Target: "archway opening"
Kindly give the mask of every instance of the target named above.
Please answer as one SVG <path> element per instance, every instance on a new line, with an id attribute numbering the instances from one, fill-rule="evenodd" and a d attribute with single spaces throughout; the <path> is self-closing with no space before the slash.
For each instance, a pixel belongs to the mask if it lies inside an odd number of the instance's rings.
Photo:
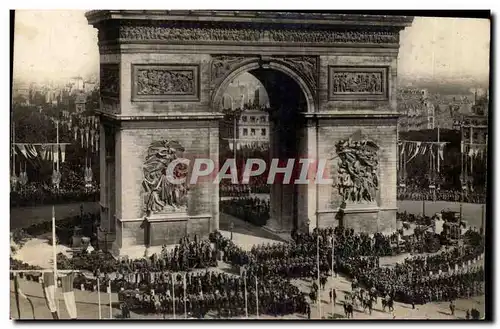
<path id="1" fill-rule="evenodd" d="M 229 159 L 236 159 L 238 171 L 238 184 L 232 184 L 231 179 L 222 179 L 220 186 L 220 228 L 238 231 L 238 222 L 244 221 L 256 226 L 264 226 L 270 230 L 278 233 L 291 232 L 300 226 L 299 216 L 303 216 L 308 212 L 304 209 L 307 190 L 293 183 L 300 169 L 298 159 L 307 154 L 307 138 L 304 114 L 308 109 L 306 97 L 299 84 L 287 74 L 274 69 L 258 68 L 238 75 L 229 84 L 223 92 L 222 103 L 225 116 L 220 125 L 220 162 L 221 166 Z M 265 170 L 261 175 L 251 177 L 246 183 L 243 176 L 248 159 L 264 159 Z M 270 174 L 273 158 L 280 168 L 286 168 L 289 160 L 294 158 L 294 170 L 290 182 L 284 182 L 285 173 Z"/>

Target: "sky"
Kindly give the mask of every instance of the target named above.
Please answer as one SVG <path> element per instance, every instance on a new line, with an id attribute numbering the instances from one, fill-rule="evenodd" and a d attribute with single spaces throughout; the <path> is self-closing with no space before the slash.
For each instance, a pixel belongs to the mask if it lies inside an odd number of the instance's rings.
<path id="1" fill-rule="evenodd" d="M 14 46 L 14 79 L 37 82 L 65 80 L 74 76 L 87 77 L 98 74 L 99 56 L 97 41 L 97 30 L 88 24 L 84 15 L 85 11 L 75 10 L 16 10 Z M 480 81 L 487 81 L 489 76 L 489 58 L 490 30 L 489 21 L 481 19 L 415 17 L 413 25 L 401 32 L 400 49 L 398 61 L 398 76 L 403 79 L 450 79 L 455 80 L 465 78 Z"/>

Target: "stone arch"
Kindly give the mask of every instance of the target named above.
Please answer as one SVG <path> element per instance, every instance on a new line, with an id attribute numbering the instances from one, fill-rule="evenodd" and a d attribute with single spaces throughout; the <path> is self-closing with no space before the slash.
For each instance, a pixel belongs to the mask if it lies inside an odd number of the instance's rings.
<path id="1" fill-rule="evenodd" d="M 233 68 L 227 73 L 225 75 L 222 80 L 214 85 L 213 92 L 210 105 L 212 109 L 217 109 L 223 101 L 223 96 L 226 89 L 231 82 L 233 80 L 242 73 L 247 72 L 261 68 L 267 68 L 282 72 L 294 80 L 298 84 L 304 95 L 307 102 L 307 112 L 310 113 L 316 112 L 315 89 L 302 77 L 302 73 L 296 70 L 291 68 L 283 62 L 279 60 L 272 59 L 266 62 L 258 58 L 256 58 L 249 61 L 248 60 L 234 68 Z"/>

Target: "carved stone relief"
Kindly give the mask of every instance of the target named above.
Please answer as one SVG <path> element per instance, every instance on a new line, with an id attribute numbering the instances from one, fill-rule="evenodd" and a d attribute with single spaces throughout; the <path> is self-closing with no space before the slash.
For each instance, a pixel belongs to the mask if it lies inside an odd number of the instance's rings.
<path id="1" fill-rule="evenodd" d="M 187 194 L 188 190 L 187 181 L 174 183 L 172 179 L 180 179 L 187 178 L 187 172 L 188 168 L 186 164 L 180 163 L 176 164 L 174 168 L 169 168 L 169 165 L 175 160 L 182 157 L 184 149 L 177 141 L 162 140 L 151 143 L 147 150 L 146 158 L 143 167 L 143 183 L 142 183 L 144 194 L 144 209 L 147 215 L 158 213 L 167 213 L 179 211 L 185 211 L 187 206 Z"/>
<path id="2" fill-rule="evenodd" d="M 271 30 L 269 33 L 270 39 L 275 42 L 323 43 L 353 43 L 384 44 L 399 43 L 399 33 L 390 31 L 331 31 L 325 30 L 321 31 L 275 30 Z"/>
<path id="3" fill-rule="evenodd" d="M 273 57 L 275 60 L 284 62 L 286 65 L 291 67 L 297 73 L 302 76 L 311 89 L 312 93 L 315 94 L 317 88 L 318 72 L 318 58 L 314 56 L 300 56 L 298 57 Z"/>
<path id="4" fill-rule="evenodd" d="M 155 65 L 133 65 L 133 87 L 134 85 L 133 98 L 134 101 L 145 100 L 186 101 L 195 101 L 199 100 L 199 94 L 198 90 L 199 80 L 199 67 L 195 65 Z"/>
<path id="5" fill-rule="evenodd" d="M 197 26 L 183 26 L 180 24 L 165 23 L 154 26 L 150 26 L 129 24 L 120 25 L 119 35 L 120 39 L 124 40 L 159 41 L 200 41 L 255 42 L 281 42 L 304 43 L 355 43 L 378 44 L 397 44 L 399 41 L 399 31 L 375 31 L 365 30 L 361 31 L 345 30 L 312 30 L 276 29 L 267 30 L 256 28 L 255 29 L 235 27 L 211 27 L 199 25 Z"/>
<path id="6" fill-rule="evenodd" d="M 100 91 L 101 95 L 112 97 L 119 97 L 120 91 L 120 74 L 119 64 L 101 64 L 100 69 Z"/>
<path id="7" fill-rule="evenodd" d="M 370 203 L 375 201 L 379 186 L 378 173 L 378 157 L 377 153 L 379 148 L 376 144 L 365 137 L 359 131 L 346 140 L 341 140 L 336 143 L 336 153 L 338 157 L 338 179 L 337 186 L 339 193 L 344 201 L 348 203 L 361 203 L 365 202 Z"/>
<path id="8" fill-rule="evenodd" d="M 218 55 L 212 55 L 211 68 L 211 81 L 213 85 L 220 83 L 224 78 L 229 73 L 239 66 L 243 65 L 244 62 L 249 61 L 257 57 L 234 56 Z"/>
<path id="9" fill-rule="evenodd" d="M 339 67 L 331 66 L 329 69 L 329 96 L 330 100 L 352 100 L 375 99 L 383 100 L 388 98 L 387 77 L 387 67 Z"/>

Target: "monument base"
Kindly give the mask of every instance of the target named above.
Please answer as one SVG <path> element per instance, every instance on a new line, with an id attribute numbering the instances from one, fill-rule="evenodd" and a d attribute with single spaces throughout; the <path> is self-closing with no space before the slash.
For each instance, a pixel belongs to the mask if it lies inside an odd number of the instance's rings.
<path id="1" fill-rule="evenodd" d="M 291 233 L 292 229 L 291 225 L 280 225 L 277 220 L 269 219 L 268 220 L 266 224 L 267 225 L 262 226 L 263 229 L 269 232 L 274 234 L 278 234 Z"/>
<path id="2" fill-rule="evenodd" d="M 155 214 L 142 218 L 125 220 L 117 219 L 116 226 L 116 236 L 111 248 L 113 255 L 116 257 L 127 255 L 131 257 L 142 257 L 147 247 L 151 250 L 161 249 L 161 246 L 178 244 L 181 238 L 188 236 L 191 241 L 197 236 L 198 240 L 208 239 L 211 227 L 212 218 L 210 214 L 196 215 L 195 216 L 189 215 L 185 212 L 175 212 L 177 213 Z"/>
<path id="3" fill-rule="evenodd" d="M 98 228 L 97 232 L 98 246 L 99 250 L 107 251 L 112 250 L 113 244 L 116 238 L 116 234 L 113 232 L 108 232 L 104 230 L 102 230 Z"/>
<path id="4" fill-rule="evenodd" d="M 379 233 L 388 234 L 394 233 L 397 229 L 396 216 L 397 209 L 383 209 L 374 204 L 347 204 L 345 209 L 343 218 L 339 220 L 337 218 L 338 209 L 332 210 L 328 210 L 319 212 L 319 222 L 321 228 L 342 226 L 346 228 L 352 229 L 356 232 L 361 232 L 369 234 Z"/>
<path id="5" fill-rule="evenodd" d="M 188 228 L 189 216 L 184 212 L 180 213 L 156 214 L 146 217 L 147 224 L 147 244 L 150 246 L 166 245 L 179 243 L 180 239 L 188 235 Z"/>

